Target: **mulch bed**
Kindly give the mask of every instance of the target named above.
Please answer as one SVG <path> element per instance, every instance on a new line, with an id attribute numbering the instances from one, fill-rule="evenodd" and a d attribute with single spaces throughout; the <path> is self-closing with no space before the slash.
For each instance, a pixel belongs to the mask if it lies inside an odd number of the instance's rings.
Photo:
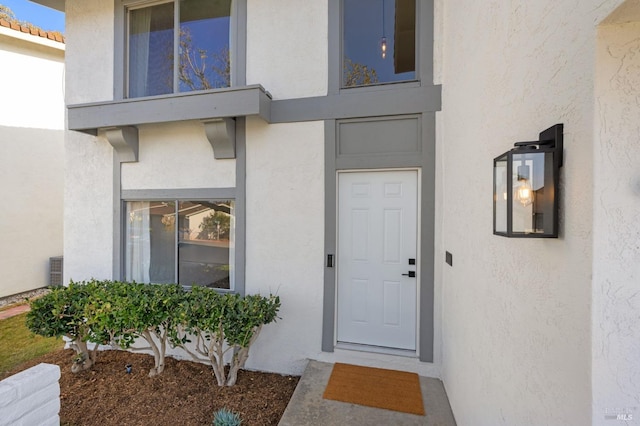
<path id="1" fill-rule="evenodd" d="M 240 371 L 237 383 L 234 387 L 217 387 L 211 366 L 189 361 L 179 361 L 167 357 L 164 373 L 153 378 L 148 378 L 148 372 L 153 366 L 153 358 L 148 355 L 115 350 L 98 352 L 97 363 L 92 370 L 74 374 L 70 372 L 71 361 L 74 356 L 73 350 L 59 350 L 23 364 L 12 373 L 28 368 L 41 362 L 59 365 L 61 369 L 61 425 L 101 425 L 162 426 L 212 425 L 213 413 L 220 408 L 227 408 L 239 414 L 245 426 L 255 426 L 277 425 L 298 382 L 299 377 L 248 371 Z M 127 375 L 125 367 L 128 363 L 132 365 L 132 372 Z"/>

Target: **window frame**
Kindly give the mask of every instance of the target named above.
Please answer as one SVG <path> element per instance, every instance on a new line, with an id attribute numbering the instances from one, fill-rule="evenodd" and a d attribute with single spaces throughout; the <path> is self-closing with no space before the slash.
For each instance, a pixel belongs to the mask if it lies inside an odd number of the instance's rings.
<path id="1" fill-rule="evenodd" d="M 234 210 L 235 229 L 234 254 L 234 282 L 230 282 L 230 289 L 213 288 L 218 292 L 225 293 L 237 293 L 243 295 L 245 290 L 244 280 L 245 268 L 244 207 L 242 199 L 235 188 L 213 188 L 209 189 L 176 189 L 122 190 L 120 200 L 121 207 L 120 222 L 120 280 L 126 280 L 126 255 L 127 235 L 126 231 L 127 217 L 127 203 L 138 201 L 166 201 L 170 202 L 193 201 L 216 201 L 233 200 L 235 205 Z M 176 240 L 174 249 L 176 253 L 175 261 L 176 265 L 175 276 L 177 276 L 179 263 L 178 254 L 178 240 Z M 186 289 L 190 289 L 193 285 L 181 285 Z"/>
<path id="2" fill-rule="evenodd" d="M 128 90 L 128 35 L 129 27 L 128 9 L 136 9 L 166 3 L 173 3 L 178 5 L 180 0 L 114 0 L 114 79 L 113 94 L 114 100 L 154 98 L 173 97 L 177 95 L 186 95 L 190 93 L 197 93 L 221 91 L 230 88 L 220 88 L 198 91 L 180 92 L 175 83 L 177 76 L 174 62 L 174 89 L 171 93 L 160 95 L 140 97 L 128 97 Z M 247 0 L 232 0 L 231 7 L 230 32 L 230 44 L 229 49 L 232 62 L 231 73 L 231 88 L 246 86 L 246 42 Z M 174 10 L 174 21 L 179 18 L 179 14 Z M 174 42 L 174 57 L 177 47 Z"/>
<path id="3" fill-rule="evenodd" d="M 328 84 L 329 94 L 337 94 L 358 91 L 374 91 L 427 86 L 433 86 L 433 31 L 427 31 L 433 27 L 433 0 L 416 0 L 416 14 L 415 31 L 416 35 L 415 50 L 415 58 L 416 62 L 415 79 L 393 82 L 389 82 L 353 87 L 343 87 L 344 48 L 344 18 L 343 14 L 344 6 L 344 0 L 329 0 L 329 55 L 328 68 L 329 80 Z"/>

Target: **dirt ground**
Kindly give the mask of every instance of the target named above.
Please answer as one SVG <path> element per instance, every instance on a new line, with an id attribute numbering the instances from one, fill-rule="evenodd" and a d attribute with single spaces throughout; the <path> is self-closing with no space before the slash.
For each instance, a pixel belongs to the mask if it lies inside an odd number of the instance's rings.
<path id="1" fill-rule="evenodd" d="M 170 426 L 211 425 L 214 412 L 223 407 L 240 414 L 243 426 L 255 426 L 277 425 L 298 382 L 299 377 L 246 371 L 240 371 L 237 383 L 234 387 L 217 387 L 211 367 L 204 364 L 167 358 L 166 367 L 162 374 L 153 378 L 148 377 L 149 369 L 153 367 L 153 358 L 148 355 L 113 350 L 98 352 L 97 363 L 92 370 L 75 374 L 71 373 L 70 368 L 74 353 L 70 350 L 60 350 L 30 361 L 16 369 L 13 373 L 43 362 L 59 365 L 61 369 L 61 424 L 77 426 L 92 425 Z M 126 374 L 126 364 L 132 364 L 131 374 Z"/>

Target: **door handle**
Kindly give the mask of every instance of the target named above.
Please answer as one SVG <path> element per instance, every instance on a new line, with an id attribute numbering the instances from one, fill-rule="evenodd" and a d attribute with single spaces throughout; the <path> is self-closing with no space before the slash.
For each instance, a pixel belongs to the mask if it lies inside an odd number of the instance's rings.
<path id="1" fill-rule="evenodd" d="M 402 274 L 402 276 L 406 276 L 414 278 L 415 276 L 416 278 L 416 272 L 414 271 L 408 271 L 408 273 L 404 274 Z"/>

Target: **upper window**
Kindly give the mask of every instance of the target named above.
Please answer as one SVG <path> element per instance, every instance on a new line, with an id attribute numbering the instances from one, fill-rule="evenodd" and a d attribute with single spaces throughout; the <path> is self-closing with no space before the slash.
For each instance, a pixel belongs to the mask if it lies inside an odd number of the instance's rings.
<path id="1" fill-rule="evenodd" d="M 137 97 L 229 87 L 231 83 L 230 33 L 231 19 L 231 0 L 174 0 L 159 2 L 128 8 L 128 97 Z"/>
<path id="2" fill-rule="evenodd" d="M 173 201 L 126 201 L 125 242 L 125 279 L 140 282 L 163 283 L 179 283 L 186 286 L 198 285 L 221 289 L 234 289 L 235 235 L 235 204 L 233 200 L 188 201 L 183 199 Z"/>
<path id="3" fill-rule="evenodd" d="M 416 31 L 416 0 L 343 0 L 343 30 L 342 87 L 353 87 L 416 80 Z"/>

